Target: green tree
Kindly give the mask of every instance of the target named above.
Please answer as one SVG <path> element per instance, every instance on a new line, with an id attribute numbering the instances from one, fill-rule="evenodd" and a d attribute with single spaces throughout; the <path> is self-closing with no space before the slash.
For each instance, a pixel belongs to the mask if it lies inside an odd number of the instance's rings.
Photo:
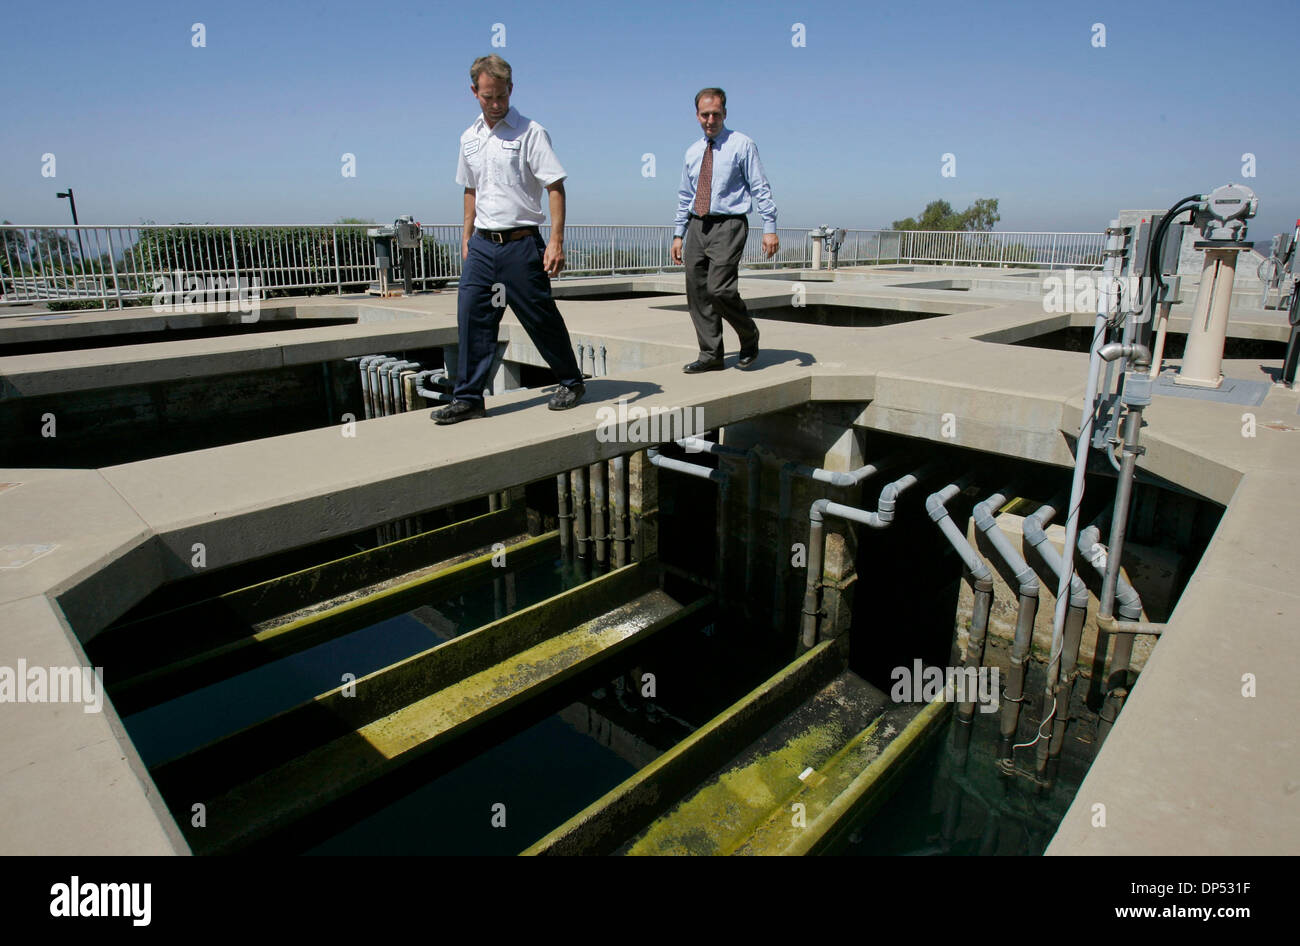
<path id="1" fill-rule="evenodd" d="M 941 199 L 930 202 L 923 211 L 919 220 L 910 217 L 892 222 L 892 230 L 948 231 L 990 231 L 1000 218 L 997 198 L 982 198 L 960 213 L 954 211 L 948 202 Z"/>

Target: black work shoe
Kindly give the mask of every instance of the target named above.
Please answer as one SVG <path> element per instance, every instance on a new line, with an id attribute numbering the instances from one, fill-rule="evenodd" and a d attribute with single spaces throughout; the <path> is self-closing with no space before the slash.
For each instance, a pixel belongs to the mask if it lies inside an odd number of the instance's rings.
<path id="1" fill-rule="evenodd" d="M 485 410 L 483 406 L 474 402 L 463 400 L 458 400 L 445 407 L 432 413 L 432 418 L 438 425 L 447 425 L 485 416 Z"/>
<path id="2" fill-rule="evenodd" d="M 725 366 L 721 359 L 716 359 L 707 361 L 703 360 L 698 360 L 683 367 L 684 373 L 691 374 L 700 373 L 710 371 L 723 370 Z"/>
<path id="3" fill-rule="evenodd" d="M 755 362 L 759 353 L 757 348 L 750 351 L 742 351 L 736 365 L 741 368 L 747 368 Z"/>
<path id="4" fill-rule="evenodd" d="M 563 385 L 553 395 L 548 404 L 549 410 L 566 410 L 575 407 L 581 400 L 585 394 L 585 385 L 581 383 L 569 387 Z"/>

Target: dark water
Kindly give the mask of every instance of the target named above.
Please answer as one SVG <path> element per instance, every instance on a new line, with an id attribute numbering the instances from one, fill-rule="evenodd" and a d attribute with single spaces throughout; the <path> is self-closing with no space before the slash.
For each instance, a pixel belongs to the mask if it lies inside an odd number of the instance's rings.
<path id="1" fill-rule="evenodd" d="M 636 772 L 635 766 L 554 714 L 344 829 L 307 852 L 313 854 L 457 854 L 514 855 Z"/>
<path id="2" fill-rule="evenodd" d="M 955 856 L 978 855 L 1040 855 L 1045 850 L 1077 792 L 1092 758 L 1093 724 L 1083 705 L 1084 686 L 1075 688 L 1074 719 L 1067 730 L 1059 767 L 1050 786 L 1041 785 L 1025 774 L 1006 775 L 996 766 L 999 734 L 998 714 L 976 713 L 968 752 L 963 754 L 954 744 L 955 714 L 946 723 L 908 769 L 888 801 L 878 811 L 861 821 L 838 853 L 852 855 Z M 1026 703 L 1027 718 L 1021 718 L 1018 743 L 1030 742 L 1040 721 Z M 1031 774 L 1035 768 L 1035 747 L 1014 750 L 1018 771 Z M 1035 666 L 1029 676 L 1026 693 L 1041 692 L 1041 671 Z"/>
<path id="3" fill-rule="evenodd" d="M 381 620 L 369 626 L 126 717 L 123 721 L 145 764 L 152 766 L 277 714 L 341 685 L 345 672 L 361 677 L 582 583 L 583 576 L 562 560 L 545 560 L 519 569 L 448 600 L 431 601 L 408 613 Z M 437 620 L 434 628 L 416 618 L 416 614 Z M 513 595 L 509 594 L 508 579 L 513 579 Z M 431 607 L 435 616 L 422 609 Z"/>

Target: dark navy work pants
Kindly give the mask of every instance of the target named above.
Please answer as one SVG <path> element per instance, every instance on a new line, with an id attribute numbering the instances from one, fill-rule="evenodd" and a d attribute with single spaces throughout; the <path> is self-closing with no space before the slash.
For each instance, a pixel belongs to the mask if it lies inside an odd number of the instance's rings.
<path id="1" fill-rule="evenodd" d="M 572 386 L 583 380 L 565 324 L 551 295 L 549 278 L 543 267 L 544 242 L 538 234 L 499 244 L 474 231 L 469 241 L 467 257 L 459 283 L 458 306 L 459 352 L 454 399 L 482 403 L 496 347 L 504 309 L 493 302 L 509 305 L 561 385 Z"/>

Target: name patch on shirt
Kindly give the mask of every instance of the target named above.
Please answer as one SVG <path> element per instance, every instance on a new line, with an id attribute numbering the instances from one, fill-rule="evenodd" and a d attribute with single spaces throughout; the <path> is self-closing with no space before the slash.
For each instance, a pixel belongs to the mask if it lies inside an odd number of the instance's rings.
<path id="1" fill-rule="evenodd" d="M 501 142 L 501 147 L 505 150 L 520 150 L 521 146 L 521 140 L 507 140 L 503 139 Z"/>

